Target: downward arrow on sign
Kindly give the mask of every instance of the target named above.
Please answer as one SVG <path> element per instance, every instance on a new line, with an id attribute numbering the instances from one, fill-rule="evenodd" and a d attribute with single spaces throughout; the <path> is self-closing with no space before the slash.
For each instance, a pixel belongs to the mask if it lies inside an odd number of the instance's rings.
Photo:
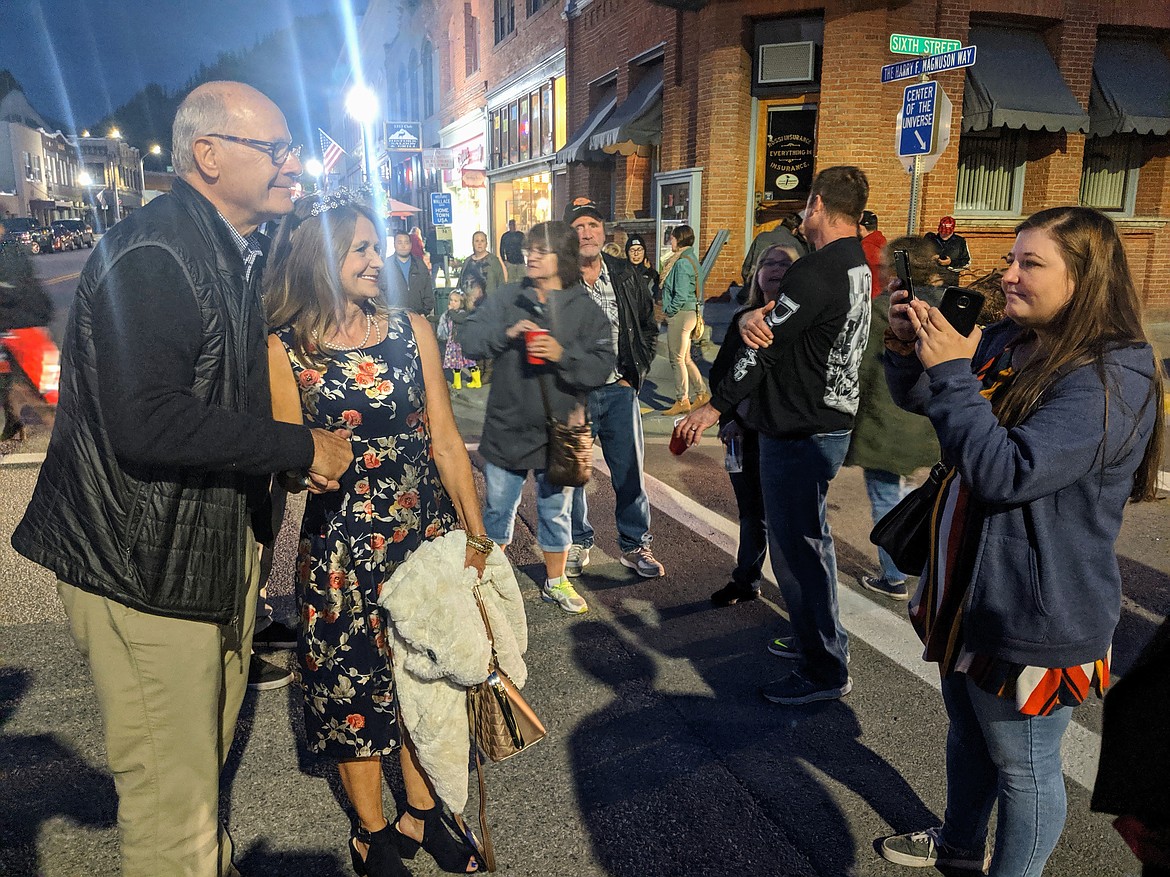
<path id="1" fill-rule="evenodd" d="M 925 149 L 927 145 L 917 130 L 913 132 L 921 148 Z"/>

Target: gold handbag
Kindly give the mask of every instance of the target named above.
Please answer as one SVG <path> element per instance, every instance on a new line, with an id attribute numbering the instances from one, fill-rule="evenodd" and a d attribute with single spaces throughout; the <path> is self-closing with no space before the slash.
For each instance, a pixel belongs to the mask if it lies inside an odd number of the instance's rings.
<path id="1" fill-rule="evenodd" d="M 479 819 L 483 843 L 477 846 L 477 856 L 488 872 L 495 872 L 496 866 L 493 845 L 486 815 L 487 798 L 482 765 L 484 755 L 494 762 L 502 761 L 528 748 L 545 737 L 547 733 L 543 724 L 504 671 L 499 668 L 494 646 L 494 637 L 478 583 L 473 592 L 492 647 L 489 677 L 485 681 L 467 689 L 467 705 L 470 734 L 475 747 L 474 753 L 479 787 Z"/>
<path id="2" fill-rule="evenodd" d="M 480 751 L 492 762 L 502 761 L 520 752 L 544 738 L 547 732 L 543 724 L 504 671 L 499 668 L 494 647 L 494 638 L 486 610 L 480 592 L 480 586 L 476 585 L 473 592 L 492 647 L 490 673 L 485 681 L 468 689 L 468 713 L 473 738 Z"/>

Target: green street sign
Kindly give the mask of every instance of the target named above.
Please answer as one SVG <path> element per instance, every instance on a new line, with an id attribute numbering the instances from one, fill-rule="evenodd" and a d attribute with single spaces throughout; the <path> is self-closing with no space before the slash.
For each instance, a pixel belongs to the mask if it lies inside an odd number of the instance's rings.
<path id="1" fill-rule="evenodd" d="M 961 41 L 957 40 L 898 34 L 891 34 L 889 41 L 889 51 L 896 54 L 919 55 L 934 55 L 957 50 L 962 47 Z"/>

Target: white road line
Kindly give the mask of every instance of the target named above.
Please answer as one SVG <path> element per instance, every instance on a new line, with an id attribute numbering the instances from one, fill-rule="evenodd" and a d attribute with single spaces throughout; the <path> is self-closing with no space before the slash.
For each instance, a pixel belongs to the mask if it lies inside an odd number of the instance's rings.
<path id="1" fill-rule="evenodd" d="M 845 587 L 840 587 L 838 594 L 842 622 L 849 634 L 863 641 L 936 690 L 941 688 L 936 666 L 921 660 L 922 648 L 907 620 Z M 714 512 L 672 487 L 646 473 L 645 480 L 650 501 L 654 507 L 706 539 L 732 557 L 737 553 L 738 525 Z M 1074 721 L 1070 724 L 1063 741 L 1062 754 L 1065 774 L 1083 788 L 1092 791 L 1101 744 L 1100 735 Z M 595 467 L 609 475 L 604 461 L 597 458 Z M 768 580 L 775 582 L 767 571 Z"/>
<path id="2" fill-rule="evenodd" d="M 16 454 L 0 455 L 0 466 L 15 465 L 23 465 L 40 464 L 44 462 L 46 454 L 42 453 L 18 453 Z"/>

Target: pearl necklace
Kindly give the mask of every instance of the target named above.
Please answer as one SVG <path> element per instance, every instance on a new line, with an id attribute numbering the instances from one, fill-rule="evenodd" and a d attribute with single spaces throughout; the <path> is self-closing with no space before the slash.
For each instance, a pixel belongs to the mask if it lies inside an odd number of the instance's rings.
<path id="1" fill-rule="evenodd" d="M 358 345 L 351 347 L 345 347 L 337 346 L 321 340 L 318 335 L 318 331 L 314 329 L 312 334 L 314 340 L 319 346 L 339 352 L 350 352 L 364 348 L 369 340 L 372 331 L 377 322 L 375 317 L 371 314 L 367 312 L 366 317 L 366 331 L 362 340 Z"/>

